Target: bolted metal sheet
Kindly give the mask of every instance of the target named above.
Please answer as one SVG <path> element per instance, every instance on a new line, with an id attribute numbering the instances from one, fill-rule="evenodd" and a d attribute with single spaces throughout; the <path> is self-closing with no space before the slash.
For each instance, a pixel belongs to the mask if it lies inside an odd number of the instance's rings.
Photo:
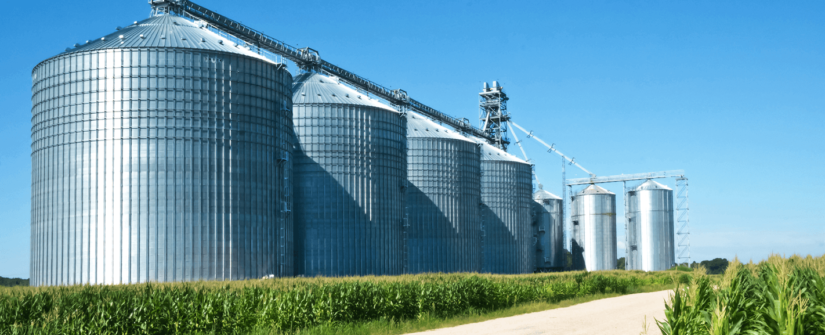
<path id="1" fill-rule="evenodd" d="M 404 189 L 407 171 L 406 124 L 401 114 L 340 83 L 336 79 L 313 73 L 306 73 L 296 77 L 293 89 L 294 110 L 294 130 L 298 145 L 295 152 L 295 199 L 296 245 L 295 258 L 297 274 L 309 276 L 393 275 L 402 273 L 403 239 Z"/>
<path id="2" fill-rule="evenodd" d="M 125 47 L 125 43 L 92 48 L 62 54 L 38 64 L 32 72 L 32 247 L 31 270 L 32 285 L 108 284 L 202 280 L 241 280 L 271 275 L 292 275 L 292 219 L 281 210 L 289 207 L 291 163 L 287 158 L 291 149 L 291 74 L 281 65 L 239 52 L 192 47 L 176 48 L 153 45 Z M 216 40 L 217 36 L 182 19 L 154 17 L 121 31 L 125 38 L 140 39 L 128 30 L 146 27 Z"/>
<path id="3" fill-rule="evenodd" d="M 629 214 L 628 237 L 628 269 L 648 271 L 662 271 L 671 268 L 675 263 L 674 221 L 673 202 L 673 192 L 670 188 L 652 180 L 648 180 L 628 193 Z"/>
<path id="4" fill-rule="evenodd" d="M 539 271 L 546 271 L 552 269 L 559 269 L 565 267 L 563 245 L 563 207 L 561 198 L 545 190 L 541 189 L 533 195 L 534 203 L 534 233 L 537 237 L 536 260 L 536 266 Z"/>
<path id="5" fill-rule="evenodd" d="M 412 273 L 435 272 L 481 272 L 481 218 L 478 210 L 481 198 L 480 148 L 476 143 L 413 112 L 407 112 L 408 136 L 407 140 L 408 154 L 407 224 L 408 271 Z"/>
<path id="6" fill-rule="evenodd" d="M 481 173 L 482 202 L 481 209 L 483 228 L 482 250 L 483 257 L 482 272 L 508 274 L 531 273 L 535 271 L 535 242 L 533 231 L 531 211 L 532 177 L 532 169 L 531 165 L 507 153 L 488 144 L 482 140 L 476 140 L 481 144 L 482 154 Z"/>
<path id="7" fill-rule="evenodd" d="M 616 217 L 615 194 L 608 191 L 596 185 L 590 185 L 575 196 L 571 205 L 572 235 L 572 245 L 573 267 L 577 269 L 584 269 L 588 271 L 609 270 L 616 269 L 617 263 Z"/>

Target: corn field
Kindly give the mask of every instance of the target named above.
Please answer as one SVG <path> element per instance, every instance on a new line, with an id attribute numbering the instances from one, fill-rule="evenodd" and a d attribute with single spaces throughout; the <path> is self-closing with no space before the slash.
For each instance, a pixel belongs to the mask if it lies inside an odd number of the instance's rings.
<path id="1" fill-rule="evenodd" d="M 384 277 L 320 278 L 287 278 L 234 282 L 208 282 L 147 284 L 123 286 L 84 286 L 37 288 L 0 288 L 0 334 L 239 334 L 253 332 L 292 333 L 318 325 L 348 323 L 375 320 L 404 320 L 435 317 L 444 318 L 470 312 L 493 311 L 522 303 L 543 301 L 552 302 L 599 293 L 626 293 L 630 288 L 674 283 L 673 274 L 612 271 L 594 273 L 578 272 L 555 274 L 511 275 L 451 274 L 433 274 Z"/>
<path id="2" fill-rule="evenodd" d="M 810 335 L 825 334 L 825 256 L 816 258 L 809 256 L 805 258 L 795 256 L 786 258 L 774 255 L 759 264 L 742 264 L 736 259 L 730 264 L 722 278 L 718 282 L 706 276 L 696 276 L 688 287 L 677 287 L 666 306 L 666 320 L 656 322 L 664 335 L 722 334 Z"/>

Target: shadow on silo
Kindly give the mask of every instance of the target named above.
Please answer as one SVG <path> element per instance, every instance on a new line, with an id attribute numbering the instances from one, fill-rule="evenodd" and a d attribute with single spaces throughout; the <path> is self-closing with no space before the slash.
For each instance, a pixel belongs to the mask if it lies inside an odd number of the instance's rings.
<path id="1" fill-rule="evenodd" d="M 484 224 L 483 261 L 482 272 L 486 273 L 507 274 L 518 274 L 523 273 L 522 269 L 523 265 L 520 261 L 522 252 L 519 250 L 516 238 L 513 233 L 506 225 L 504 221 L 497 216 L 493 210 L 483 203 L 480 207 Z"/>
<path id="2" fill-rule="evenodd" d="M 390 210 L 377 205 L 373 210 L 373 219 L 367 214 L 369 210 L 355 200 L 358 195 L 366 203 L 373 202 L 387 192 L 398 191 L 398 185 L 392 185 L 381 178 L 374 178 L 371 185 L 365 182 L 367 177 L 350 173 L 337 173 L 341 181 L 296 147 L 295 154 L 295 199 L 295 266 L 297 275 L 312 276 L 340 276 L 393 275 L 400 274 L 402 269 L 402 222 L 392 222 Z M 344 178 L 350 178 L 349 183 L 355 189 L 361 187 L 360 192 L 355 196 L 342 182 Z M 332 170 L 343 166 L 330 166 Z"/>
<path id="3" fill-rule="evenodd" d="M 586 268 L 584 257 L 583 258 L 584 248 L 575 240 L 573 240 L 571 246 L 572 244 L 572 262 L 573 270 L 585 270 Z"/>
<path id="4" fill-rule="evenodd" d="M 461 217 L 464 213 L 458 212 L 454 214 L 455 222 L 451 220 L 435 202 L 416 186 L 410 183 L 407 190 L 408 234 L 408 272 L 413 273 L 440 272 L 446 273 L 455 272 L 479 272 L 481 268 L 480 241 L 473 239 L 479 236 L 470 230 L 474 227 L 461 227 L 462 224 L 466 224 L 468 220 Z M 476 231 L 481 227 L 475 227 Z"/>

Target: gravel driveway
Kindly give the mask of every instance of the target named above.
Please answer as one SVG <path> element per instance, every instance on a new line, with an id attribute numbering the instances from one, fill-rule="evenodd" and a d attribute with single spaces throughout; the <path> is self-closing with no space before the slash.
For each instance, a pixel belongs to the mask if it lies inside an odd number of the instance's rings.
<path id="1" fill-rule="evenodd" d="M 637 335 L 643 331 L 643 324 L 646 315 L 649 326 L 648 334 L 661 334 L 653 319 L 664 320 L 664 302 L 668 297 L 672 290 L 658 292 L 634 294 L 588 302 L 568 307 L 502 318 L 476 323 L 424 332 L 415 334 L 437 335 L 458 334 L 478 335 L 545 334 L 628 334 Z"/>

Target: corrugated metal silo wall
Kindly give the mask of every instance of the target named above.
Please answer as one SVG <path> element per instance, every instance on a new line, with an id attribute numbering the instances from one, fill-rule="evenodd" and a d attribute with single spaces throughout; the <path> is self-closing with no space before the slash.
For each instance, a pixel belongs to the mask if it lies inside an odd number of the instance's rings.
<path id="1" fill-rule="evenodd" d="M 536 265 L 539 270 L 545 270 L 563 268 L 564 266 L 563 240 L 562 207 L 561 200 L 550 199 L 534 200 L 535 226 L 535 233 L 541 250 L 537 252 Z"/>
<path id="2" fill-rule="evenodd" d="M 400 114 L 375 107 L 356 105 L 320 104 L 294 104 L 295 133 L 299 143 L 295 153 L 295 197 L 296 243 L 295 258 L 297 274 L 309 276 L 393 275 L 402 273 L 403 237 L 403 223 L 405 196 L 403 188 L 407 176 L 406 121 Z"/>
<path id="3" fill-rule="evenodd" d="M 638 218 L 637 214 L 638 210 L 638 202 L 637 193 L 635 190 L 627 191 L 628 214 L 627 212 L 628 220 L 627 226 L 626 269 L 629 270 L 641 270 L 640 261 Z"/>
<path id="4" fill-rule="evenodd" d="M 481 221 L 479 211 L 481 196 L 480 149 L 477 144 L 462 140 L 439 138 L 408 138 L 408 173 L 409 187 L 407 191 L 407 219 L 408 271 L 412 273 L 435 272 L 481 272 Z"/>
<path id="5" fill-rule="evenodd" d="M 530 165 L 516 162 L 498 161 L 482 161 L 482 189 L 483 255 L 482 272 L 489 273 L 516 274 L 521 273 L 532 273 L 535 269 L 535 249 L 531 214 L 532 190 L 532 169 Z"/>
<path id="6" fill-rule="evenodd" d="M 617 244 L 616 237 L 615 194 L 587 194 L 575 196 L 572 205 L 572 217 L 574 232 L 574 239 L 572 245 L 574 268 L 592 271 L 617 269 Z"/>
<path id="7" fill-rule="evenodd" d="M 291 219 L 279 211 L 288 197 L 291 162 L 277 162 L 291 147 L 288 131 L 291 123 L 291 75 L 280 66 L 239 55 L 185 49 L 147 48 L 80 52 L 62 55 L 42 62 L 33 71 L 32 148 L 32 285 L 103 284 L 256 278 L 270 274 L 291 275 Z"/>
<path id="8" fill-rule="evenodd" d="M 635 191 L 630 204 L 630 211 L 638 250 L 635 254 L 634 260 L 635 262 L 634 269 L 649 271 L 662 271 L 671 268 L 675 262 L 675 249 L 673 198 L 671 190 L 655 189 L 653 190 L 641 190 Z"/>

